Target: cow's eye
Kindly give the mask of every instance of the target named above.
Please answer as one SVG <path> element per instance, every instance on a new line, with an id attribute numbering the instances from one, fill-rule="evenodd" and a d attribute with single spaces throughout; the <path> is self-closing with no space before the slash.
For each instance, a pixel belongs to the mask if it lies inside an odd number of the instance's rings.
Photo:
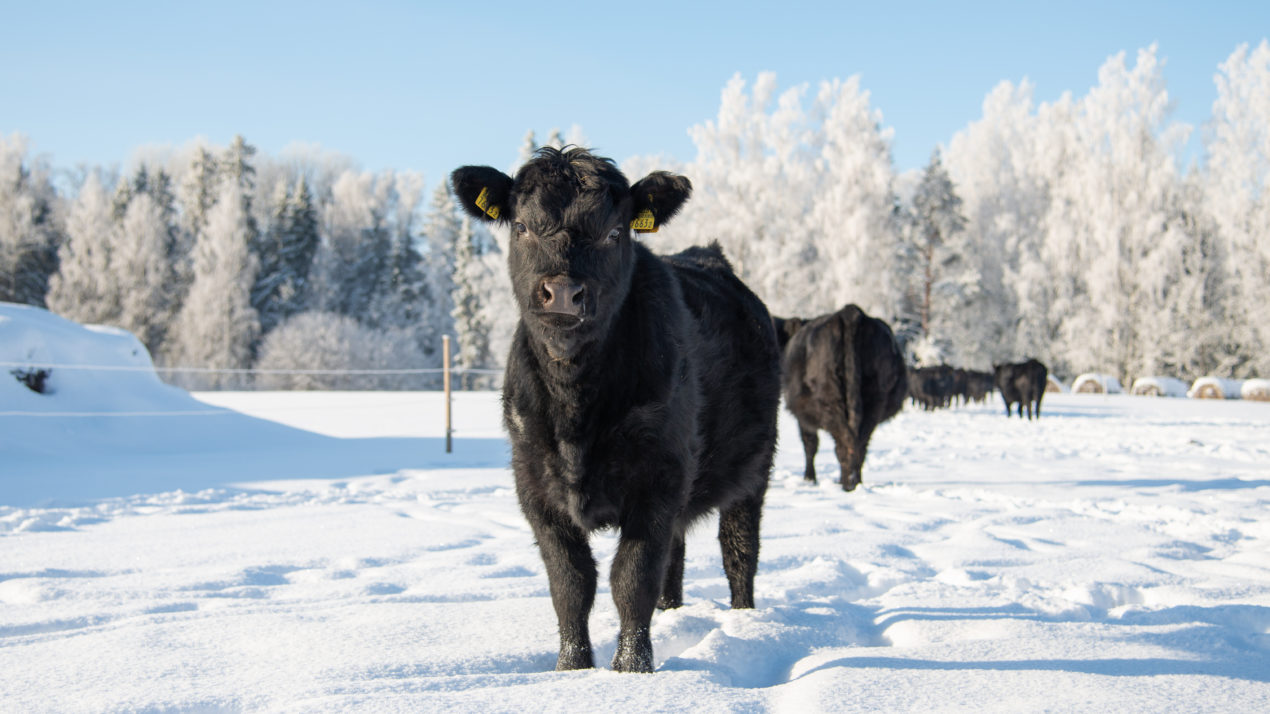
<path id="1" fill-rule="evenodd" d="M 516 234 L 523 237 L 527 232 L 527 228 L 524 224 L 520 222 L 516 222 L 513 227 Z"/>
<path id="2" fill-rule="evenodd" d="M 622 232 L 620 228 L 614 228 L 606 235 L 605 242 L 608 244 L 616 244 L 620 239 Z"/>

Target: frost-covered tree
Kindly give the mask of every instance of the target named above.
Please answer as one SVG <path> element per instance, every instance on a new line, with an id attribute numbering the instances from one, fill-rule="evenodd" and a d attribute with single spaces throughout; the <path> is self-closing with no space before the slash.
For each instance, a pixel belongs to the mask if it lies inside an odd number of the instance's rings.
<path id="1" fill-rule="evenodd" d="M 920 271 L 911 287 L 917 291 L 916 303 L 918 307 L 921 330 L 924 335 L 948 332 L 934 329 L 936 322 L 952 328 L 957 313 L 967 307 L 977 287 L 978 273 L 968 266 L 969 256 L 958 250 L 954 242 L 964 231 L 966 220 L 961 213 L 961 201 L 943 164 L 940 154 L 936 149 L 912 198 L 912 232 Z"/>
<path id="2" fill-rule="evenodd" d="M 514 175 L 516 168 L 529 161 L 533 156 L 536 151 L 540 148 L 536 141 L 535 132 L 531 129 L 526 134 L 518 151 L 516 164 L 512 169 L 511 175 Z"/>
<path id="3" fill-rule="evenodd" d="M 416 245 L 417 238 L 418 210 L 423 184 L 421 175 L 411 172 L 395 174 L 394 203 L 388 226 L 389 242 L 386 264 L 372 298 L 369 321 L 371 325 L 403 329 L 422 336 L 431 330 L 422 322 L 426 312 L 425 302 L 430 298 L 423 257 Z M 420 349 L 429 343 L 429 339 L 420 337 Z"/>
<path id="4" fill-rule="evenodd" d="M 172 265 L 168 258 L 170 231 L 163 209 L 148 193 L 139 193 L 129 202 L 122 219 L 117 223 L 110 258 L 110 277 L 118 282 L 119 310 L 117 318 L 109 323 L 132 332 L 152 354 L 158 354 L 168 329 L 174 305 L 171 291 L 174 285 Z"/>
<path id="5" fill-rule="evenodd" d="M 0 135 L 0 301 L 5 301 L 44 306 L 50 276 L 57 270 L 57 256 L 61 240 L 60 230 L 54 220 L 55 193 L 50 182 L 48 168 L 40 161 L 29 162 L 26 157 L 26 140 L 19 134 L 7 139 Z"/>
<path id="6" fill-rule="evenodd" d="M 1157 337 L 1143 331 L 1141 320 L 1149 308 L 1142 289 L 1144 256 L 1164 240 L 1180 181 L 1175 160 L 1189 128 L 1165 124 L 1170 106 L 1159 60 L 1153 47 L 1138 52 L 1136 66 L 1128 67 L 1123 52 L 1109 59 L 1099 71 L 1099 83 L 1080 101 L 1070 119 L 1068 146 L 1075 149 L 1073 160 L 1050 181 L 1051 201 L 1046 219 L 1051 256 L 1075 255 L 1077 263 L 1059 262 L 1058 281 L 1076 286 L 1069 304 L 1058 307 L 1060 343 L 1075 369 L 1108 372 L 1127 380 L 1151 370 L 1145 355 L 1147 345 Z"/>
<path id="7" fill-rule="evenodd" d="M 166 363 L 173 366 L 221 369 L 241 369 L 250 366 L 253 345 L 260 331 L 258 316 L 250 303 L 250 292 L 259 266 L 249 247 L 250 232 L 240 187 L 236 182 L 225 182 L 215 204 L 208 213 L 207 223 L 195 247 L 192 265 L 193 281 L 166 343 Z M 246 381 L 238 374 L 214 373 L 209 375 L 178 375 L 178 381 L 215 388 L 241 386 Z"/>
<path id="8" fill-rule="evenodd" d="M 171 253 L 175 276 L 174 296 L 180 303 L 188 292 L 193 279 L 192 268 L 194 247 L 205 228 L 209 213 L 216 200 L 220 180 L 219 173 L 219 163 L 211 148 L 201 143 L 194 145 L 190 162 L 178 182 L 177 201 L 181 208 L 179 227 Z"/>
<path id="9" fill-rule="evenodd" d="M 333 185 L 331 198 L 322 211 L 322 242 L 318 250 L 313 269 L 314 288 L 312 308 L 360 318 L 367 315 L 376 290 L 387 267 L 391 243 L 387 220 L 390 205 L 392 188 L 387 176 L 378 179 L 371 173 L 345 172 Z"/>
<path id="10" fill-rule="evenodd" d="M 485 316 L 482 303 L 491 279 L 487 264 L 481 260 L 482 247 L 479 243 L 469 217 L 464 215 L 455 245 L 453 306 L 452 317 L 456 332 L 457 350 L 457 365 L 464 369 L 487 369 L 494 366 L 490 346 L 490 325 Z M 477 374 L 466 374 L 461 381 L 465 389 L 487 388 L 493 381 Z"/>
<path id="11" fill-rule="evenodd" d="M 811 234 L 817 238 L 817 256 L 824 272 L 817 303 L 823 312 L 853 302 L 875 317 L 893 321 L 903 297 L 906 280 L 898 229 L 895 218 L 897 201 L 890 151 L 892 131 L 881 127 L 881 113 L 871 108 L 869 92 L 860 89 L 858 76 L 844 81 L 838 80 L 822 83 L 817 99 L 817 114 L 824 118 L 816 165 L 820 175 L 811 217 Z"/>
<path id="12" fill-rule="evenodd" d="M 301 175 L 288 197 L 285 225 L 286 232 L 279 247 L 285 277 L 278 289 L 279 312 L 284 318 L 299 313 L 309 300 L 309 277 L 320 242 L 318 210 L 306 179 Z"/>
<path id="13" fill-rule="evenodd" d="M 983 101 L 983 116 L 953 137 L 945 157 L 948 170 L 962 197 L 968 242 L 975 247 L 980 271 L 979 287 L 987 304 L 977 316 L 982 331 L 977 356 L 965 355 L 966 364 L 980 367 L 1033 355 L 1056 367 L 1051 353 L 1050 300 L 1054 287 L 1049 263 L 1042 257 L 1043 219 L 1048 207 L 1048 173 L 1043 170 L 1039 124 L 1033 101 L 1033 86 L 1025 80 L 1018 85 L 1002 81 Z"/>
<path id="14" fill-rule="evenodd" d="M 738 73 L 724 87 L 717 117 L 689 130 L 698 152 L 695 161 L 684 169 L 695 188 L 682 216 L 666 229 L 664 239 L 658 234 L 646 235 L 643 240 L 668 250 L 717 241 L 740 276 L 766 301 L 775 314 L 805 314 L 817 304 L 817 276 L 812 267 L 818 259 L 807 222 L 815 196 L 815 169 L 807 145 L 813 141 L 802 101 L 806 86 L 793 87 L 777 97 L 775 74 L 761 73 L 750 90 Z"/>
<path id="15" fill-rule="evenodd" d="M 455 289 L 455 250 L 460 239 L 461 225 L 457 208 L 447 185 L 441 183 L 434 190 L 424 221 L 424 232 L 426 243 L 426 267 L 433 298 L 429 305 L 429 310 L 423 319 L 434 328 L 432 339 L 437 343 L 433 350 L 440 355 L 439 339 L 442 335 L 454 333 L 454 308 L 453 296 Z"/>
<path id="16" fill-rule="evenodd" d="M 1265 316 L 1265 306 L 1270 303 L 1270 216 L 1270 42 L 1263 40 L 1255 49 L 1242 44 L 1220 66 L 1215 79 L 1218 95 L 1213 105 L 1206 146 L 1207 202 L 1226 246 L 1226 274 L 1233 288 L 1228 327 L 1236 352 L 1224 366 L 1233 377 L 1265 376 L 1270 374 L 1270 333 Z"/>
<path id="17" fill-rule="evenodd" d="M 270 210 L 253 248 L 259 266 L 255 282 L 251 291 L 251 305 L 257 312 L 260 321 L 262 337 L 285 319 L 282 307 L 284 285 L 293 284 L 288 278 L 288 267 L 283 260 L 284 245 L 290 231 L 289 211 L 291 198 L 286 182 L 277 182 L 274 187 L 273 194 L 269 202 Z"/>
<path id="18" fill-rule="evenodd" d="M 320 240 L 316 210 L 306 181 L 302 175 L 291 188 L 283 181 L 276 183 L 268 217 L 255 250 L 261 267 L 252 291 L 252 304 L 260 316 L 263 336 L 287 318 L 304 309 L 309 275 Z"/>
<path id="19" fill-rule="evenodd" d="M 261 371 L 255 383 L 259 388 L 308 390 L 325 389 L 400 389 L 417 387 L 419 377 L 409 374 L 341 374 L 337 372 L 394 370 L 418 360 L 418 351 L 413 337 L 401 329 L 371 329 L 349 316 L 311 310 L 289 318 L 263 339 L 255 368 Z"/>
<path id="20" fill-rule="evenodd" d="M 86 324 L 106 324 L 116 319 L 120 312 L 120 286 L 111 271 L 112 240 L 115 235 L 111 201 L 103 187 L 97 172 L 90 172 L 69 209 L 66 225 L 66 238 L 59 250 L 59 270 L 51 277 L 47 301 L 49 309 L 71 320 Z"/>

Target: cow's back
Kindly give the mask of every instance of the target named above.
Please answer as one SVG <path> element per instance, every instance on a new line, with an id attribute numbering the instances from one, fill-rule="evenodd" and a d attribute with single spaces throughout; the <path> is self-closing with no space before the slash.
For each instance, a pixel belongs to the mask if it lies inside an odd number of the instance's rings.
<path id="1" fill-rule="evenodd" d="M 738 473 L 749 479 L 767 478 L 776 436 L 776 419 L 780 396 L 780 355 L 772 320 L 762 301 L 737 277 L 716 244 L 706 248 L 696 247 L 664 259 L 677 277 L 685 303 L 697 326 L 692 358 L 699 364 L 697 372 L 702 399 L 698 425 L 702 438 L 697 480 L 690 509 L 702 514 L 712 504 L 726 503 L 753 491 L 758 484 L 737 481 Z"/>

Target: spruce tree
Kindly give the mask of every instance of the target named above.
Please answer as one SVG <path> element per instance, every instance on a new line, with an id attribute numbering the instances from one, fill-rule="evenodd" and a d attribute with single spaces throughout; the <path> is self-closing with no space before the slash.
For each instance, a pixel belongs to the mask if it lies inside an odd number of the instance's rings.
<path id="1" fill-rule="evenodd" d="M 55 193 L 49 179 L 47 168 L 40 162 L 28 163 L 25 156 L 27 146 L 21 136 L 7 140 L 0 136 L 0 300 L 40 306 L 44 306 L 50 277 L 57 269 L 57 254 L 62 238 L 53 216 Z"/>
<path id="2" fill-rule="evenodd" d="M 485 278 L 485 265 L 480 259 L 481 250 L 469 218 L 465 214 L 456 237 L 451 318 L 455 326 L 459 367 L 465 369 L 485 369 L 492 366 L 492 357 L 490 349 L 490 327 L 484 316 L 482 301 Z M 486 377 L 469 373 L 464 375 L 462 382 L 465 389 L 483 388 L 491 381 Z"/>
<path id="3" fill-rule="evenodd" d="M 102 185 L 97 172 L 91 172 L 71 205 L 67 218 L 66 238 L 59 251 L 59 270 L 51 277 L 47 300 L 48 307 L 64 317 L 85 324 L 109 324 L 120 315 L 120 287 L 111 270 L 111 255 L 115 233 L 111 199 Z"/>
<path id="4" fill-rule="evenodd" d="M 934 324 L 939 317 L 948 318 L 964 307 L 974 286 L 975 276 L 968 266 L 968 257 L 951 248 L 953 242 L 964 230 L 967 221 L 961 213 L 961 202 L 942 163 L 940 152 L 935 150 L 913 197 L 913 234 L 919 270 L 916 301 L 922 335 L 931 336 Z"/>
<path id="5" fill-rule="evenodd" d="M 249 249 L 250 232 L 240 187 L 234 182 L 226 182 L 207 218 L 207 224 L 195 247 L 192 265 L 193 281 L 168 341 L 168 363 L 177 366 L 222 369 L 239 369 L 248 367 L 251 361 L 252 349 L 260 329 L 257 313 L 250 303 L 250 293 L 258 268 L 256 256 Z M 183 384 L 214 388 L 242 386 L 247 382 L 242 376 L 228 373 L 195 374 L 177 376 Z"/>

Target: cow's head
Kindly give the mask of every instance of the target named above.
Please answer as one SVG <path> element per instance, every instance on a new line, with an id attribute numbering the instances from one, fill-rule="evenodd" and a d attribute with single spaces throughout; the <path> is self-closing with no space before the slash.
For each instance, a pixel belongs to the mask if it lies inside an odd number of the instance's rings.
<path id="1" fill-rule="evenodd" d="M 613 162 L 580 148 L 561 150 L 545 147 L 518 171 L 515 179 L 491 167 L 464 166 L 451 173 L 452 188 L 461 206 L 473 217 L 510 227 L 509 272 L 523 322 L 533 336 L 545 343 L 554 358 L 569 358 L 578 348 L 604 335 L 629 292 L 635 261 L 632 232 L 654 232 L 676 214 L 690 195 L 691 185 L 687 178 L 665 172 L 654 172 L 631 186 Z"/>
<path id="2" fill-rule="evenodd" d="M 798 317 L 784 318 L 773 316 L 772 318 L 777 336 L 779 348 L 783 352 L 794 335 L 800 330 L 804 323 L 803 319 Z"/>

